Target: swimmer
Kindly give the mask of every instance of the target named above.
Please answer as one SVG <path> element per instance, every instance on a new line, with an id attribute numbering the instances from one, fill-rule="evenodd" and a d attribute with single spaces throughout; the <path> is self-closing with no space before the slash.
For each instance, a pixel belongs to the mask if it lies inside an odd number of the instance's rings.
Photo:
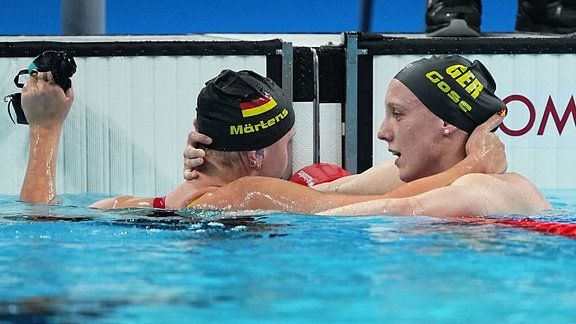
<path id="1" fill-rule="evenodd" d="M 478 61 L 471 62 L 459 55 L 433 57 L 412 62 L 399 72 L 389 84 L 385 101 L 386 116 L 378 132 L 378 138 L 387 142 L 391 153 L 397 157 L 393 161 L 397 178 L 395 182 L 404 184 L 391 191 L 389 186 L 384 183 L 391 177 L 390 162 L 374 167 L 359 175 L 336 180 L 340 185 L 324 186 L 339 193 L 325 193 L 292 183 L 259 177 L 242 178 L 201 197 L 192 206 L 207 209 L 254 209 L 281 210 L 300 213 L 320 213 L 328 215 L 423 215 L 449 218 L 453 217 L 516 213 L 531 213 L 553 208 L 531 181 L 518 174 L 502 172 L 507 168 L 498 160 L 491 166 L 489 160 L 483 160 L 483 155 L 502 144 L 491 131 L 502 121 L 505 105 L 494 93 L 496 85 L 488 70 Z M 198 152 L 189 148 L 185 154 L 189 159 L 197 156 Z M 184 165 L 193 165 L 199 162 L 192 159 Z M 477 170 L 480 161 L 484 170 Z M 365 188 L 368 183 L 373 188 Z"/>
<path id="2" fill-rule="evenodd" d="M 133 207 L 150 207 L 176 209 L 184 207 L 205 193 L 244 176 L 259 176 L 281 178 L 289 178 L 291 171 L 291 142 L 295 132 L 294 127 L 295 117 L 291 102 L 273 81 L 263 77 L 252 71 L 238 71 L 224 70 L 218 76 L 207 82 L 197 97 L 197 127 L 213 139 L 212 143 L 203 147 L 206 153 L 204 164 L 196 169 L 197 178 L 185 182 L 165 197 L 153 198 L 137 198 L 130 196 L 122 196 L 106 199 L 95 203 L 90 207 L 103 209 Z M 58 143 L 64 121 L 74 99 L 72 89 L 65 93 L 41 72 L 38 76 L 33 76 L 23 89 L 22 98 L 22 106 L 30 125 L 30 151 L 29 164 L 20 196 L 20 200 L 43 203 L 55 203 L 56 192 L 55 185 L 55 171 Z"/>

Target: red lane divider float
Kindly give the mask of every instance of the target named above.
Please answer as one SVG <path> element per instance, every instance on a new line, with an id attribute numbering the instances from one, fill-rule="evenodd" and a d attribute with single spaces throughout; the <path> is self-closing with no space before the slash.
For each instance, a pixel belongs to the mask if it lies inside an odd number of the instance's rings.
<path id="1" fill-rule="evenodd" d="M 498 223 L 522 228 L 527 230 L 550 234 L 563 236 L 571 238 L 576 239 L 576 224 L 572 224 L 551 222 L 543 222 L 532 220 L 534 219 L 527 218 L 520 220 L 495 220 L 496 223 Z"/>

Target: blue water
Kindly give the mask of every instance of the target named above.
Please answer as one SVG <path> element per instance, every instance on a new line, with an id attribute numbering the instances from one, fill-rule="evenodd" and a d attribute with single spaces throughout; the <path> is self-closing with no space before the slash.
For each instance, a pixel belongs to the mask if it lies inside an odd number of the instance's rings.
<path id="1" fill-rule="evenodd" d="M 102 212 L 83 207 L 100 197 L 96 195 L 68 195 L 61 206 L 38 206 L 17 202 L 15 196 L 0 196 L 0 322 L 43 323 L 222 323 L 380 322 L 485 323 L 490 322 L 523 323 L 572 322 L 576 313 L 576 240 L 493 224 L 448 222 L 428 217 L 324 217 L 281 213 L 265 214 L 229 214 L 188 210 L 172 214 L 137 210 Z M 576 223 L 576 191 L 544 191 L 557 210 L 531 216 L 538 220 Z M 501 216 L 516 219 L 521 215 Z"/>

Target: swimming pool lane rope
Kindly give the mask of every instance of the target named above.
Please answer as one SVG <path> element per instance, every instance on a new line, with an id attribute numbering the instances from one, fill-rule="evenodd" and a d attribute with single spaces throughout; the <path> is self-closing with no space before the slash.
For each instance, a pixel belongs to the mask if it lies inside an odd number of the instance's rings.
<path id="1" fill-rule="evenodd" d="M 547 234 L 558 235 L 576 239 L 576 224 L 571 224 L 551 222 L 544 222 L 536 221 L 529 218 L 525 218 L 521 220 L 500 219 L 495 221 L 500 224 L 510 225 L 510 226 L 522 228 L 527 230 L 539 232 Z"/>

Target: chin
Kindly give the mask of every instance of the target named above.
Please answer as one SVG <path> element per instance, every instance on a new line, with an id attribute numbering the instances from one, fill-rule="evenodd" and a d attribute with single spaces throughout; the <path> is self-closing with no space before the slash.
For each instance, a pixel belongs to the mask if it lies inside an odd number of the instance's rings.
<path id="1" fill-rule="evenodd" d="M 409 175 L 402 174 L 402 171 L 399 176 L 402 181 L 406 183 L 410 182 L 416 179 L 413 178 L 415 177 L 413 177 Z"/>
<path id="2" fill-rule="evenodd" d="M 410 172 L 404 171 L 400 169 L 399 176 L 402 181 L 406 183 L 412 182 L 413 181 L 425 177 L 421 175 L 423 174 L 417 174 L 413 172 Z"/>

